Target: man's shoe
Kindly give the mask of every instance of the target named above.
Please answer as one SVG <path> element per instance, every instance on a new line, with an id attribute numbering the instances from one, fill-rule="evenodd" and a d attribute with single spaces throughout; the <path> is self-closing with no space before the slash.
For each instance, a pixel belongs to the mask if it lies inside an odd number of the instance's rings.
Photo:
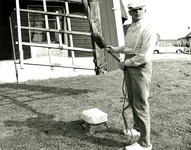
<path id="1" fill-rule="evenodd" d="M 127 136 L 131 136 L 132 133 L 133 137 L 138 136 L 140 136 L 140 132 L 138 132 L 138 131 L 134 129 L 128 130 L 124 129 L 123 132 L 123 134 Z M 127 133 L 127 131 L 128 131 L 128 132 Z"/>
<path id="2" fill-rule="evenodd" d="M 119 149 L 120 150 L 151 150 L 152 149 L 152 145 L 151 145 L 148 147 L 143 147 L 137 143 L 135 143 L 129 146 L 127 146 L 123 148 Z"/>

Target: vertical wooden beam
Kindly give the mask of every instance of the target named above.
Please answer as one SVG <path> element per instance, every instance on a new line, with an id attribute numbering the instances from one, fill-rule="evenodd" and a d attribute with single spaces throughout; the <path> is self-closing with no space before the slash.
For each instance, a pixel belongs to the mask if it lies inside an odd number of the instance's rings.
<path id="1" fill-rule="evenodd" d="M 62 49 L 62 44 L 63 46 L 62 41 L 62 34 L 60 33 L 58 33 L 59 43 L 59 45 Z M 57 24 L 57 29 L 60 30 L 61 30 L 60 24 L 60 20 L 59 16 L 56 16 Z M 59 13 L 57 10 L 56 13 Z M 60 50 L 61 52 L 62 54 L 62 50 Z"/>
<path id="2" fill-rule="evenodd" d="M 17 85 L 18 83 L 18 72 L 16 62 L 16 56 L 15 51 L 15 47 L 14 43 L 15 45 L 14 40 L 13 33 L 12 24 L 11 17 L 9 17 L 10 28 L 11 34 L 12 46 L 13 52 L 14 62 L 16 75 Z"/>
<path id="3" fill-rule="evenodd" d="M 103 26 L 101 24 L 101 19 L 100 8 L 100 4 L 99 0 L 95 0 L 90 2 L 89 3 L 91 10 L 91 16 L 93 16 L 92 18 L 97 32 L 101 34 L 102 36 L 102 28 Z M 95 59 L 97 60 L 93 62 L 97 64 L 95 64 L 95 67 L 99 66 L 98 70 L 97 71 L 97 75 L 98 73 L 100 74 L 104 73 L 106 70 L 106 66 L 102 68 L 101 66 L 106 63 L 105 60 L 105 51 L 94 44 L 92 47 L 95 47 L 95 53 L 93 55 L 94 59 Z"/>
<path id="4" fill-rule="evenodd" d="M 67 20 L 68 30 L 71 31 L 71 23 L 70 18 L 67 18 Z M 71 47 L 75 46 L 73 44 L 73 38 L 71 34 L 69 34 L 70 44 Z M 67 14 L 69 14 L 69 9 L 68 2 L 65 2 L 66 15 Z M 74 51 L 71 51 L 72 57 L 72 62 L 73 66 L 75 63 L 74 58 L 75 60 L 75 55 Z"/>
<path id="5" fill-rule="evenodd" d="M 49 28 L 48 15 L 45 15 L 45 23 L 46 29 L 50 29 Z M 46 32 L 48 45 L 51 45 L 50 34 L 50 32 Z M 44 12 L 47 12 L 46 0 L 43 0 L 43 4 Z M 52 49 L 48 48 L 49 60 L 50 64 L 52 62 L 51 59 L 51 50 Z"/>
<path id="6" fill-rule="evenodd" d="M 124 38 L 123 26 L 122 21 L 121 9 L 120 4 L 120 0 L 113 0 L 113 6 L 112 10 L 114 11 L 115 20 L 116 28 L 117 36 L 118 46 L 123 46 L 125 41 Z M 120 54 L 120 57 L 123 57 L 124 60 L 124 54 Z"/>
<path id="7" fill-rule="evenodd" d="M 17 23 L 18 37 L 18 45 L 19 49 L 20 63 L 20 67 L 22 70 L 23 66 L 23 56 L 22 41 L 21 26 L 20 10 L 19 0 L 16 0 L 16 9 Z"/>
<path id="8" fill-rule="evenodd" d="M 93 54 L 94 60 L 93 61 L 95 65 L 95 71 L 96 75 L 99 75 L 100 74 L 98 66 L 97 58 L 96 53 L 96 46 L 92 35 L 91 37 L 92 44 Z M 91 1 L 87 0 L 90 11 L 90 13 L 92 13 L 91 10 L 90 2 Z M 93 26 L 90 25 L 90 32 L 94 33 L 93 32 L 94 28 L 93 30 Z M 92 14 L 88 14 L 90 15 L 86 17 L 90 17 L 88 18 L 92 19 L 91 15 L 92 17 Z"/>
<path id="9" fill-rule="evenodd" d="M 66 31 L 67 30 L 67 18 L 66 17 L 63 17 L 64 31 Z M 68 37 L 66 33 L 64 33 L 64 44 L 68 46 Z M 65 11 L 65 10 L 64 10 Z M 65 13 L 65 12 L 64 13 Z"/>

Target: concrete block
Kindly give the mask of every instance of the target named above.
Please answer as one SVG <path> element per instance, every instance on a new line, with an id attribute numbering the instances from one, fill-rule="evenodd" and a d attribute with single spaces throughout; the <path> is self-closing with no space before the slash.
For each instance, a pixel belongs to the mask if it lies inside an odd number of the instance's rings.
<path id="1" fill-rule="evenodd" d="M 86 132 L 87 133 L 88 133 L 92 135 L 96 133 L 102 133 L 106 131 L 107 131 L 108 127 L 106 123 L 106 122 L 99 124 L 93 125 L 95 124 L 90 124 L 86 122 L 82 125 L 82 127 Z"/>
<path id="2" fill-rule="evenodd" d="M 98 124 L 108 121 L 108 117 L 107 114 L 100 110 L 96 108 L 92 108 L 94 109 L 85 110 L 82 112 L 81 113 L 81 119 L 90 124 Z"/>

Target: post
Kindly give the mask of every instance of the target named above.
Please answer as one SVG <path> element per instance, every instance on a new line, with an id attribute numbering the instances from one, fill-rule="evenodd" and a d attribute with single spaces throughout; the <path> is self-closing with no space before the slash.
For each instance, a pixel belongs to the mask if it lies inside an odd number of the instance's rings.
<path id="1" fill-rule="evenodd" d="M 121 14 L 120 1 L 118 0 L 113 0 L 113 6 L 112 10 L 114 11 L 115 20 L 117 35 L 118 46 L 123 46 L 124 44 L 125 39 L 124 41 L 124 35 L 123 28 L 122 19 L 120 18 L 122 18 Z M 120 57 L 124 57 L 124 55 L 122 54 L 120 54 Z"/>
<path id="2" fill-rule="evenodd" d="M 16 75 L 17 83 L 18 86 L 18 72 L 16 62 L 16 58 L 15 49 L 13 35 L 12 24 L 11 17 L 9 17 L 10 28 L 11 34 L 12 45 L 13 51 L 14 62 Z"/>
<path id="3" fill-rule="evenodd" d="M 98 64 L 96 53 L 96 46 L 94 41 L 93 34 L 96 33 L 96 30 L 94 22 L 92 16 L 90 6 L 90 1 L 88 0 L 82 0 L 83 6 L 84 6 L 84 10 L 89 22 L 90 28 L 90 32 L 92 32 L 91 40 L 92 42 L 93 59 L 94 57 L 93 61 L 95 65 L 95 71 L 96 75 L 99 75 L 100 73 L 99 69 Z"/>
<path id="4" fill-rule="evenodd" d="M 17 23 L 18 38 L 19 55 L 20 57 L 20 68 L 23 69 L 23 57 L 22 42 L 21 27 L 20 11 L 19 1 L 20 0 L 16 0 L 16 9 Z"/>
<path id="5" fill-rule="evenodd" d="M 60 52 L 62 53 L 62 49 L 63 51 L 62 46 L 62 37 L 61 33 L 58 33 L 59 43 L 59 45 L 61 48 Z M 59 16 L 56 16 L 57 24 L 57 29 L 60 30 L 61 30 L 60 23 L 60 21 Z M 56 13 L 59 13 L 57 10 Z"/>
<path id="6" fill-rule="evenodd" d="M 67 18 L 67 20 L 68 30 L 71 31 L 71 23 L 70 18 Z M 71 47 L 75 46 L 73 44 L 73 38 L 71 34 L 69 34 L 70 44 Z M 74 59 L 75 59 L 75 55 L 74 51 L 71 51 L 72 57 L 72 64 L 74 65 L 75 64 Z M 68 2 L 65 2 L 66 15 L 67 14 L 69 14 L 69 11 Z"/>
<path id="7" fill-rule="evenodd" d="M 45 15 L 45 23 L 46 29 L 50 29 L 49 28 L 48 15 Z M 50 32 L 46 32 L 48 45 L 51 45 L 50 34 Z M 43 0 L 44 13 L 45 12 L 47 12 L 46 0 Z M 51 50 L 52 49 L 48 48 L 49 60 L 50 64 L 52 62 L 51 59 Z"/>

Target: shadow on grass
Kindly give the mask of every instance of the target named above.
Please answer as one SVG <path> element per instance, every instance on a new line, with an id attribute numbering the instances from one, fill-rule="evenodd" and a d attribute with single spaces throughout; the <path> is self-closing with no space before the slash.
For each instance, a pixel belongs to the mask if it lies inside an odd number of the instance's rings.
<path id="1" fill-rule="evenodd" d="M 72 141 L 73 138 L 75 142 L 75 139 L 78 139 L 82 141 L 98 145 L 106 146 L 111 147 L 122 147 L 126 145 L 128 143 L 118 141 L 114 139 L 107 137 L 109 138 L 106 138 L 107 136 L 98 137 L 93 134 L 87 134 L 81 125 L 85 122 L 81 120 L 71 121 L 72 122 L 57 121 L 53 120 L 54 116 L 48 115 L 41 116 L 33 118 L 30 118 L 25 121 L 14 121 L 10 120 L 4 121 L 5 126 L 10 127 L 14 126 L 19 127 L 27 126 L 28 127 L 36 130 L 40 132 L 44 132 L 47 136 L 62 136 L 68 138 Z M 109 129 L 104 132 L 107 132 L 115 134 L 119 134 L 119 131 L 116 129 Z"/>
<path id="2" fill-rule="evenodd" d="M 25 104 L 20 102 L 21 101 L 15 100 L 24 97 L 28 98 L 27 99 L 27 100 L 21 102 L 27 102 L 39 100 L 45 100 L 49 98 L 53 98 L 61 96 L 75 96 L 85 94 L 89 92 L 95 92 L 95 91 L 87 89 L 83 89 L 83 85 L 82 88 L 82 89 L 69 88 L 65 87 L 61 88 L 62 87 L 56 87 L 52 86 L 48 87 L 49 86 L 36 85 L 20 84 L 6 83 L 8 84 L 4 84 L 0 85 L 0 102 L 4 100 L 4 99 L 8 99 L 12 101 L 9 103 L 4 104 L 0 104 L 0 106 L 8 105 L 9 104 L 13 104 L 13 103 L 22 107 L 24 107 Z"/>
<path id="3" fill-rule="evenodd" d="M 33 91 L 45 93 L 49 94 L 52 93 L 50 94 L 60 95 L 64 95 L 68 96 L 75 95 L 84 94 L 90 92 L 94 92 L 88 89 L 83 89 L 83 85 L 81 89 L 70 88 L 64 87 L 63 88 L 59 87 L 38 85 L 23 84 L 19 84 L 7 83 L 8 84 L 4 84 L 0 85 L 1 88 L 9 88 L 15 90 L 20 90 Z"/>
<path id="4" fill-rule="evenodd" d="M 82 126 L 84 122 L 80 120 L 73 121 L 69 122 L 59 121 L 54 120 L 55 116 L 53 115 L 48 115 L 40 112 L 23 102 L 26 102 L 24 101 L 20 101 L 18 96 L 23 90 L 34 91 L 42 92 L 47 93 L 54 91 L 54 97 L 58 94 L 72 95 L 76 95 L 84 93 L 91 92 L 90 90 L 82 89 L 70 89 L 50 87 L 46 87 L 37 85 L 33 85 L 19 84 L 18 89 L 14 92 L 18 92 L 16 98 L 11 94 L 15 94 L 15 93 L 11 91 L 13 93 L 9 93 L 9 90 L 5 90 L 8 88 L 15 88 L 15 84 L 5 84 L 0 86 L 6 88 L 0 96 L 4 98 L 9 100 L 10 104 L 14 104 L 20 107 L 32 112 L 32 113 L 36 114 L 37 117 L 29 118 L 28 119 L 24 121 L 8 120 L 4 121 L 4 125 L 7 127 L 23 127 L 25 126 L 35 130 L 41 132 L 45 133 L 48 136 L 60 136 L 65 137 L 70 139 L 67 140 L 71 140 L 74 141 L 77 139 L 90 143 L 104 146 L 113 147 L 121 147 L 125 146 L 126 143 L 122 141 L 116 141 L 119 140 L 115 135 L 120 134 L 119 130 L 112 128 L 109 129 L 104 132 L 108 132 L 106 133 L 102 133 L 102 135 L 100 136 L 89 134 L 87 134 Z M 114 136 L 110 137 L 107 135 L 107 133 L 111 135 L 111 134 Z M 17 90 L 22 88 L 22 91 Z"/>

